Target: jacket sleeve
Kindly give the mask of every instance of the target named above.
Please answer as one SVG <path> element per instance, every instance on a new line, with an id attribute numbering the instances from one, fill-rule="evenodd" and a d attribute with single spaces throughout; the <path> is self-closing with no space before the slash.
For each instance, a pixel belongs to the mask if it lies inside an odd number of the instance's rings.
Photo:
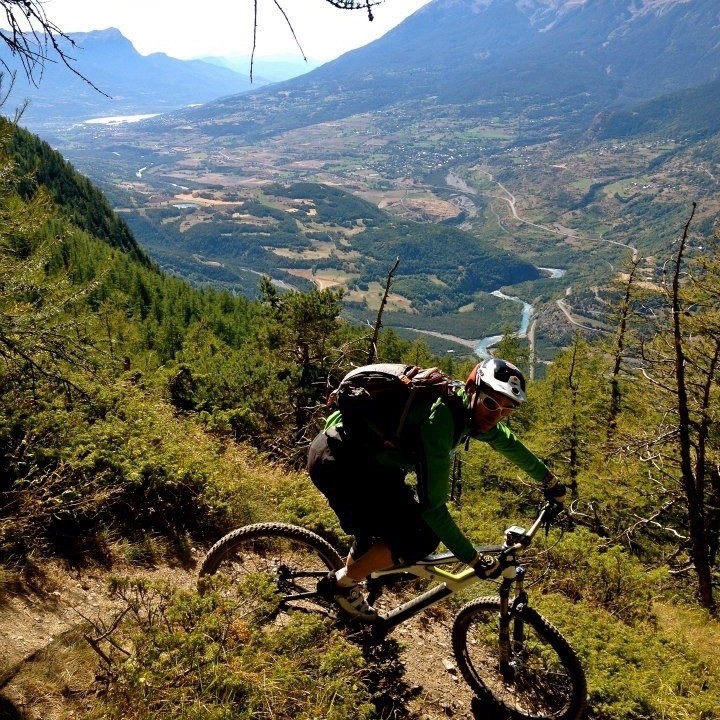
<path id="1" fill-rule="evenodd" d="M 476 439 L 486 442 L 495 450 L 499 452 L 511 462 L 524 471 L 534 479 L 542 480 L 548 472 L 547 466 L 522 443 L 506 424 L 498 423 L 490 432 L 475 436 Z"/>
<path id="2" fill-rule="evenodd" d="M 454 424 L 450 410 L 442 403 L 437 403 L 427 420 L 420 425 L 420 445 L 418 449 L 417 475 L 418 493 L 424 521 L 456 556 L 465 563 L 469 562 L 475 557 L 475 549 L 472 543 L 462 532 L 450 514 L 446 504 L 449 496 L 450 482 L 451 458 L 454 452 Z"/>

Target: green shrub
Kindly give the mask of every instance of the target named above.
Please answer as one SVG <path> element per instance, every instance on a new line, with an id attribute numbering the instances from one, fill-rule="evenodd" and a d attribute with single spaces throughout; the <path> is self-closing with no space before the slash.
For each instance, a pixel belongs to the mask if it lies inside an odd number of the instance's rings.
<path id="1" fill-rule="evenodd" d="M 597 720 L 644 720 L 648 718 L 715 720 L 719 717 L 717 709 L 720 690 L 720 673 L 712 658 L 705 657 L 693 644 L 651 621 L 638 622 L 631 624 L 620 622 L 609 613 L 581 601 L 576 603 L 556 594 L 534 599 L 541 611 L 559 627 L 579 655 L 587 674 L 591 717 Z"/>
<path id="2" fill-rule="evenodd" d="M 363 679 L 364 662 L 360 650 L 346 640 L 325 618 L 295 614 L 285 624 L 271 621 L 278 602 L 271 588 L 256 577 L 238 589 L 240 597 L 229 599 L 217 588 L 203 596 L 141 581 L 116 580 L 111 592 L 124 603 L 124 618 L 107 644 L 101 675 L 107 679 L 98 705 L 91 718 L 138 720 L 233 718 L 239 720 L 258 718 L 270 707 L 275 720 L 323 720 L 369 719 L 375 711 Z"/>
<path id="3" fill-rule="evenodd" d="M 572 600 L 582 600 L 594 606 L 602 608 L 623 621 L 641 620 L 650 617 L 653 597 L 660 589 L 668 572 L 664 569 L 650 570 L 645 567 L 624 548 L 618 545 L 606 547 L 597 537 L 585 528 L 578 528 L 570 533 L 565 533 L 559 543 L 550 547 L 547 554 L 550 567 L 548 583 L 555 591 L 560 592 Z"/>
<path id="4" fill-rule="evenodd" d="M 93 554 L 106 539 L 122 536 L 131 542 L 143 542 L 142 536 L 149 532 L 178 542 L 191 533 L 196 537 L 215 536 L 230 523 L 246 521 L 250 512 L 242 496 L 232 491 L 238 480 L 221 458 L 222 445 L 191 420 L 177 417 L 168 402 L 147 403 L 144 394 L 130 384 L 121 384 L 113 390 L 97 392 L 93 405 L 69 410 L 59 402 L 25 417 L 17 415 L 7 430 L 0 423 L 0 441 L 14 434 L 24 444 L 25 466 L 17 466 L 17 477 L 10 477 L 6 503 L 0 511 L 0 519 L 11 518 L 0 530 L 0 558 L 24 558 L 31 550 L 72 555 Z M 27 466 L 33 471 L 22 474 Z"/>

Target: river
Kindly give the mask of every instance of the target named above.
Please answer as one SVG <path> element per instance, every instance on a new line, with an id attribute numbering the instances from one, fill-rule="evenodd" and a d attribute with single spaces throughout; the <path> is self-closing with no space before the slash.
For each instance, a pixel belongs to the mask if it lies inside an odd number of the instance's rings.
<path id="1" fill-rule="evenodd" d="M 490 293 L 499 298 L 522 304 L 521 318 L 519 328 L 515 336 L 523 338 L 527 337 L 527 333 L 534 310 L 532 305 L 515 296 L 509 296 L 497 290 Z M 475 354 L 482 358 L 487 358 L 490 354 L 488 350 L 502 340 L 503 335 L 496 335 L 483 338 L 478 342 L 474 349 Z"/>
<path id="2" fill-rule="evenodd" d="M 499 289 L 490 293 L 499 298 L 522 304 L 521 318 L 518 330 L 516 336 L 522 338 L 527 337 L 528 331 L 534 312 L 534 307 L 530 304 L 515 296 L 509 296 L 503 293 Z M 503 335 L 495 335 L 483 338 L 477 343 L 474 349 L 475 354 L 482 358 L 490 356 L 489 349 L 502 340 Z M 551 279 L 558 279 L 563 277 L 566 273 L 565 269 L 538 267 L 538 269 L 548 273 Z"/>
<path id="3" fill-rule="evenodd" d="M 502 340 L 503 335 L 495 335 L 483 337 L 479 340 L 470 340 L 449 334 L 413 328 L 407 327 L 402 329 L 447 340 L 465 347 L 472 348 L 475 355 L 483 359 L 490 355 L 490 349 Z M 527 336 L 534 312 L 534 306 L 515 296 L 509 296 L 497 290 L 490 293 L 496 297 L 512 302 L 518 303 L 522 305 L 520 321 L 516 336 L 523 338 Z M 547 273 L 551 279 L 559 279 L 565 275 L 566 270 L 551 268 L 537 268 Z"/>

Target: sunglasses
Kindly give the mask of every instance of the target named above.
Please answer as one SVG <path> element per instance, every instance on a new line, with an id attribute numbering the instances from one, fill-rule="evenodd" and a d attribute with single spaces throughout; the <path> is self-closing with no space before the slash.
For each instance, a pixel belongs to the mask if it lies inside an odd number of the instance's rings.
<path id="1" fill-rule="evenodd" d="M 478 395 L 478 400 L 486 410 L 493 413 L 497 413 L 501 412 L 505 414 L 511 413 L 516 407 L 515 405 L 509 406 L 502 405 L 490 395 L 480 392 Z"/>

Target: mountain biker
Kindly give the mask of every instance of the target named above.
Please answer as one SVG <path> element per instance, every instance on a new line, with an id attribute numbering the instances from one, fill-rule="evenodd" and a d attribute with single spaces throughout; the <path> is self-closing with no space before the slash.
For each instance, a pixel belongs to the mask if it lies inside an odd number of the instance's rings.
<path id="1" fill-rule="evenodd" d="M 477 575 L 483 578 L 497 577 L 500 571 L 498 560 L 492 556 L 478 555 L 472 542 L 464 535 L 451 516 L 446 505 L 449 495 L 451 457 L 455 448 L 471 437 L 485 442 L 543 485 L 545 496 L 561 503 L 566 491 L 545 464 L 523 444 L 502 420 L 526 400 L 524 376 L 516 366 L 504 360 L 489 358 L 475 366 L 464 385 L 459 384 L 452 398 L 438 399 L 408 432 L 411 438 L 400 447 L 369 447 L 344 431 L 341 412 L 337 411 L 328 416 L 323 430 L 313 439 L 308 454 L 307 469 L 314 484 L 324 494 L 346 533 L 355 537 L 344 567 L 321 582 L 320 589 L 349 614 L 371 622 L 378 616 L 357 585 L 372 572 L 415 561 L 433 552 L 441 541 L 463 562 L 473 567 Z M 405 481 L 405 476 L 413 468 L 416 474 L 416 493 Z M 450 400 L 459 406 L 459 411 L 452 409 Z"/>

